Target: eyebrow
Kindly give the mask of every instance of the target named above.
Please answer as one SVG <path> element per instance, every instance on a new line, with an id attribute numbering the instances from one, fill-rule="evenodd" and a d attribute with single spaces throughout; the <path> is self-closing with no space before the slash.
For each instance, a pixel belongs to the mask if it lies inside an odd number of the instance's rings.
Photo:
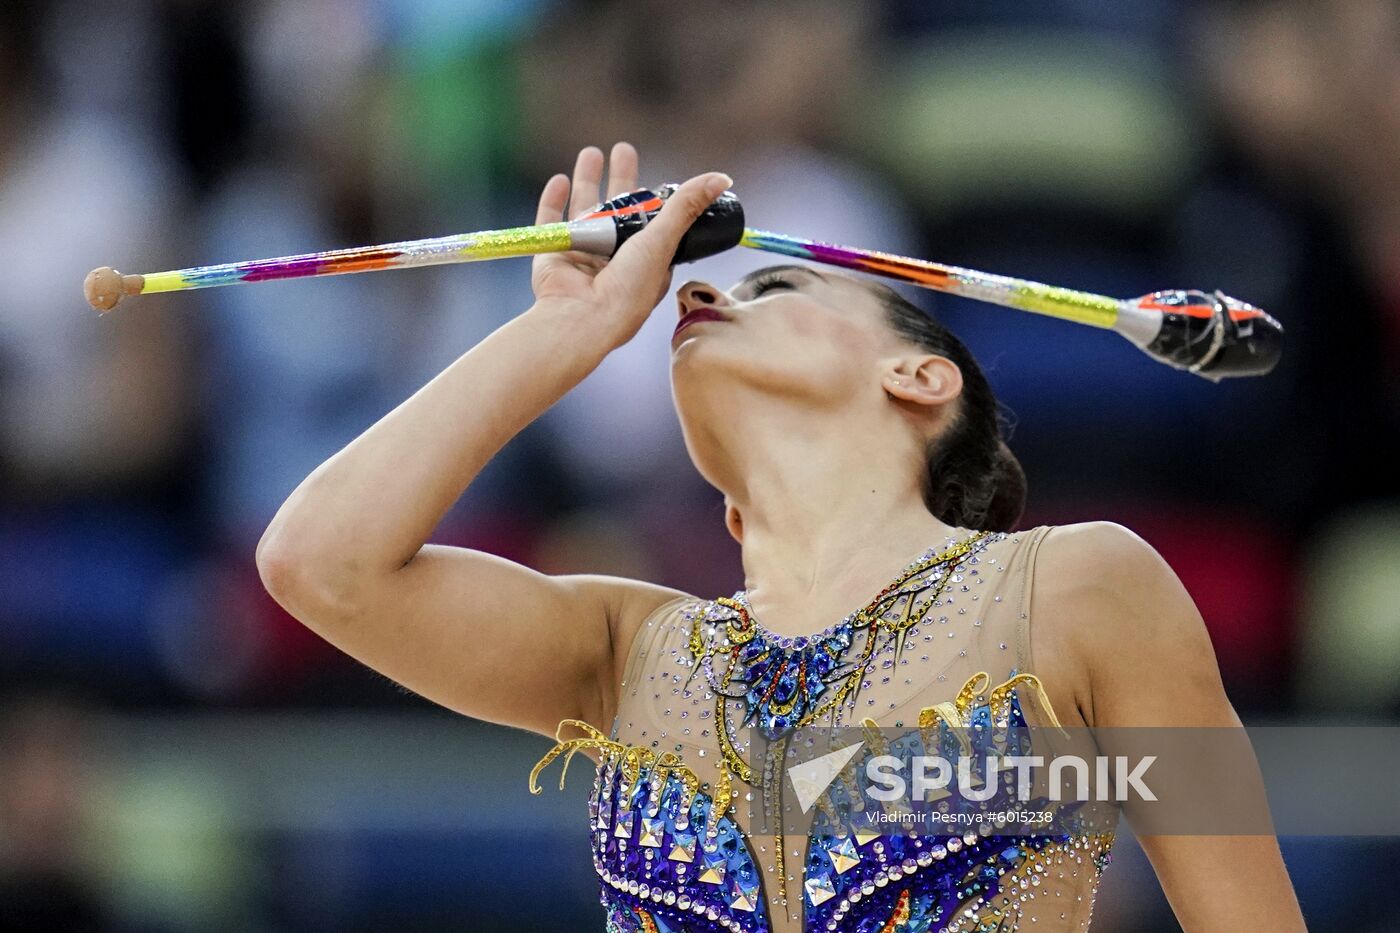
<path id="1" fill-rule="evenodd" d="M 806 273 L 824 282 L 830 282 L 827 278 L 816 270 L 806 265 L 791 264 L 764 267 L 749 273 L 742 278 L 735 286 L 735 290 L 751 287 L 758 279 L 777 274 L 784 274 L 794 272 Z"/>

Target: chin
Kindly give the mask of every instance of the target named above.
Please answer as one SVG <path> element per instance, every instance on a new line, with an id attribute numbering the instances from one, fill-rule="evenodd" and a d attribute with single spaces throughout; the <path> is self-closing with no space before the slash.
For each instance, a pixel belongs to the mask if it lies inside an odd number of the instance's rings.
<path id="1" fill-rule="evenodd" d="M 712 374 L 716 369 L 731 361 L 733 355 L 724 353 L 708 335 L 689 337 L 673 350 L 671 356 L 671 368 L 675 378 L 703 377 L 707 373 Z"/>

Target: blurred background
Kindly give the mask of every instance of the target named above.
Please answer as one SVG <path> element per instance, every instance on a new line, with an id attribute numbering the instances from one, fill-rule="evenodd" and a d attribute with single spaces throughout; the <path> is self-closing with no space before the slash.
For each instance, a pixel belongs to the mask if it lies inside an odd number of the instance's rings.
<path id="1" fill-rule="evenodd" d="M 316 465 L 531 300 L 525 261 L 147 297 L 102 320 L 81 301 L 81 278 L 94 265 L 149 271 L 528 223 L 539 187 L 585 144 L 637 143 L 650 184 L 714 168 L 730 172 L 753 225 L 1129 297 L 1166 287 L 1217 287 L 1271 310 L 1290 334 L 1286 358 L 1271 377 L 1215 386 L 1151 362 L 1117 336 L 918 292 L 974 348 L 1016 424 L 1010 441 L 1031 478 L 1027 525 L 1110 518 L 1137 530 L 1171 562 L 1207 619 L 1230 694 L 1246 723 L 1400 721 L 1400 490 L 1392 457 L 1400 421 L 1400 7 L 1391 0 L 916 0 L 777 2 L 570 0 L 13 0 L 0 6 L 0 371 L 0 928 L 44 931 L 601 930 L 582 805 L 588 777 L 531 798 L 525 775 L 548 741 L 448 715 L 342 656 L 288 618 L 262 591 L 252 559 L 256 540 L 284 497 Z M 716 597 L 743 585 L 737 550 L 723 527 L 721 498 L 689 466 L 668 394 L 668 314 L 662 314 L 491 463 L 441 528 L 437 540 L 489 550 L 549 572 L 623 573 Z M 1400 931 L 1400 912 L 1384 886 L 1400 853 L 1396 839 L 1284 839 L 1282 845 L 1313 930 Z M 1125 832 L 1103 881 L 1094 929 L 1147 933 L 1177 929 L 1142 853 Z M 724 285 L 772 258 L 734 252 L 677 271 Z"/>

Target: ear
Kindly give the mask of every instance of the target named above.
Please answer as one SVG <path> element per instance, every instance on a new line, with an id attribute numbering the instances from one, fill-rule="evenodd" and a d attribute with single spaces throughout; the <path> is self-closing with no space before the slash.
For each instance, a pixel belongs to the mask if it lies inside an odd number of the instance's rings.
<path id="1" fill-rule="evenodd" d="M 894 357 L 883 361 L 882 386 L 890 398 L 925 406 L 940 406 L 953 401 L 961 394 L 963 384 L 961 370 L 945 356 L 926 355 Z"/>
<path id="2" fill-rule="evenodd" d="M 726 499 L 725 502 L 725 523 L 729 532 L 736 542 L 742 545 L 743 531 L 743 525 L 742 518 L 737 508 Z"/>

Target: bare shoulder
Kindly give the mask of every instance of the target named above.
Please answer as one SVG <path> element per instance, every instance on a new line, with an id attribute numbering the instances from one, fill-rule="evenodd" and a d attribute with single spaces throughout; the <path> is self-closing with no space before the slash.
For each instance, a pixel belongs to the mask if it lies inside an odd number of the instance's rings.
<path id="1" fill-rule="evenodd" d="M 1157 551 L 1137 533 L 1118 523 L 1107 521 L 1093 521 L 1052 527 L 1041 543 L 1037 556 L 1037 588 L 1048 599 L 1073 600 L 1078 611 L 1122 609 L 1141 602 L 1155 592 L 1180 586 L 1175 574 Z"/>
<path id="2" fill-rule="evenodd" d="M 602 603 L 608 622 L 611 656 L 601 685 L 604 729 L 615 713 L 618 693 L 632 646 L 643 623 L 660 608 L 679 599 L 696 599 L 683 590 L 631 578 L 601 574 L 580 574 L 571 577 L 574 585 Z"/>
<path id="3" fill-rule="evenodd" d="M 619 581 L 616 586 L 616 600 L 615 611 L 610 614 L 614 644 L 623 659 L 627 656 L 629 647 L 636 633 L 644 622 L 659 608 L 677 599 L 696 599 L 691 594 L 678 589 L 648 582 L 628 579 L 612 578 Z"/>
<path id="4" fill-rule="evenodd" d="M 608 620 L 609 633 L 617 655 L 625 659 L 632 640 L 638 630 L 648 617 L 665 604 L 681 598 L 695 599 L 692 595 L 682 590 L 631 578 L 602 574 L 575 574 L 567 578 L 578 592 L 601 603 Z"/>
<path id="5" fill-rule="evenodd" d="M 1047 561 L 1058 569 L 1077 567 L 1082 571 L 1088 569 L 1096 572 L 1075 574 L 1078 578 L 1101 585 L 1109 583 L 1125 574 L 1148 574 L 1167 566 L 1151 545 L 1130 528 L 1112 521 L 1091 521 L 1052 527 L 1041 546 L 1038 561 L 1044 565 Z"/>
<path id="6" fill-rule="evenodd" d="M 1149 683 L 1166 672 L 1195 681 L 1200 691 L 1218 688 L 1218 667 L 1206 627 L 1193 601 L 1171 567 L 1145 539 L 1125 526 L 1106 520 L 1051 527 L 1038 550 L 1033 610 L 1041 640 L 1054 643 L 1061 667 L 1072 672 L 1081 687 L 1077 700 L 1088 724 L 1111 724 L 1124 709 L 1120 695 Z"/>

